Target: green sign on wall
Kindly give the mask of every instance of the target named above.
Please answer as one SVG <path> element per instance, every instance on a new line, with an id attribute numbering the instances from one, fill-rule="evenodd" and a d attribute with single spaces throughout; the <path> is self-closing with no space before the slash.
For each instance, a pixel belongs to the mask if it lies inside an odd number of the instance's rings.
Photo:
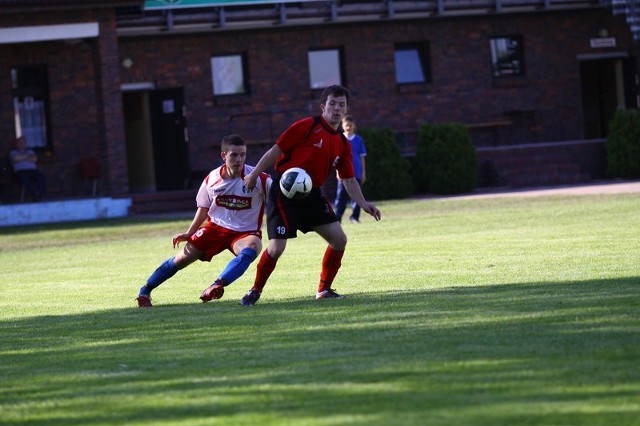
<path id="1" fill-rule="evenodd" d="M 237 6 L 246 5 L 269 4 L 318 1 L 316 0 L 145 0 L 144 5 L 145 10 L 181 8 L 213 7 L 216 6 Z"/>

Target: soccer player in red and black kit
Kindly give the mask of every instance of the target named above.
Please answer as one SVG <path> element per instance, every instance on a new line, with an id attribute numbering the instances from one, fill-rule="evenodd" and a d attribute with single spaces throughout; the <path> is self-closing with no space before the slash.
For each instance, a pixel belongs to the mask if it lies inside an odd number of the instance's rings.
<path id="1" fill-rule="evenodd" d="M 301 167 L 312 177 L 313 188 L 308 196 L 300 200 L 291 200 L 284 196 L 279 188 L 279 176 L 275 178 L 268 195 L 267 212 L 267 229 L 269 242 L 258 263 L 254 285 L 240 302 L 247 307 L 256 303 L 279 258 L 286 248 L 287 239 L 296 237 L 299 229 L 303 234 L 313 230 L 329 243 L 324 255 L 316 299 L 343 298 L 330 287 L 340 267 L 347 242 L 347 238 L 331 206 L 321 193 L 321 187 L 334 166 L 351 199 L 378 221 L 381 217 L 380 211 L 365 199 L 354 175 L 351 148 L 340 127 L 341 120 L 348 112 L 350 93 L 344 86 L 334 85 L 323 90 L 320 102 L 322 113 L 319 117 L 309 117 L 293 123 L 277 140 L 274 146 L 264 154 L 253 170 L 243 179 L 248 188 L 253 188 L 260 173 L 273 166 L 278 176 L 291 167 Z"/>

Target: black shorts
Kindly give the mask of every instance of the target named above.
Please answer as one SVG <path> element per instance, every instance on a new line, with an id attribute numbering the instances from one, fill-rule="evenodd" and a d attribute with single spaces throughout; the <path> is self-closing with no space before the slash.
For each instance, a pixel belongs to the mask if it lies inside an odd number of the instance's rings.
<path id="1" fill-rule="evenodd" d="M 270 189 L 269 198 L 267 205 L 267 233 L 269 239 L 287 239 L 296 238 L 298 230 L 304 233 L 311 231 L 317 226 L 339 221 L 338 220 L 330 204 L 322 194 L 320 188 L 313 188 L 307 197 L 300 200 L 291 200 L 284 196 L 279 189 L 279 177 L 274 179 Z"/>

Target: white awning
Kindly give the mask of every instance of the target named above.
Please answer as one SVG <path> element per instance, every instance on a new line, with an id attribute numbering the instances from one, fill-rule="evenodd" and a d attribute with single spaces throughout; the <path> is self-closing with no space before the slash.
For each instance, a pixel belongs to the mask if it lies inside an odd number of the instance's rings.
<path id="1" fill-rule="evenodd" d="M 33 42 L 44 41 L 77 39 L 98 37 L 99 33 L 99 26 L 97 22 L 92 22 L 88 23 L 68 24 L 33 26 L 11 27 L 0 28 L 0 44 L 7 44 Z"/>

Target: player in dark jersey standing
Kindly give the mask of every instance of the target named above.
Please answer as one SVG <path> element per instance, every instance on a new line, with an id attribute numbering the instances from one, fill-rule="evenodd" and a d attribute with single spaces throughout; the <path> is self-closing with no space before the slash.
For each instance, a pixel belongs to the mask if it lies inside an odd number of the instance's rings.
<path id="1" fill-rule="evenodd" d="M 341 120 L 348 112 L 350 93 L 344 86 L 334 85 L 323 90 L 320 102 L 322 113 L 319 117 L 310 117 L 297 121 L 281 134 L 272 148 L 264 154 L 253 170 L 243 179 L 247 188 L 253 188 L 260 173 L 273 165 L 276 175 L 268 195 L 267 212 L 267 229 L 269 242 L 258 263 L 254 285 L 241 301 L 243 305 L 250 306 L 256 303 L 279 258 L 284 252 L 288 239 L 296 237 L 298 230 L 304 233 L 314 231 L 329 243 L 323 258 L 319 284 L 315 299 L 343 298 L 330 287 L 340 267 L 347 242 L 347 238 L 331 206 L 321 193 L 321 187 L 332 168 L 336 169 L 351 199 L 378 221 L 381 217 L 380 211 L 365 199 L 354 175 L 351 148 L 340 127 Z M 279 188 L 280 174 L 292 167 L 302 167 L 312 178 L 313 188 L 308 196 L 301 200 L 290 200 L 283 195 Z"/>

